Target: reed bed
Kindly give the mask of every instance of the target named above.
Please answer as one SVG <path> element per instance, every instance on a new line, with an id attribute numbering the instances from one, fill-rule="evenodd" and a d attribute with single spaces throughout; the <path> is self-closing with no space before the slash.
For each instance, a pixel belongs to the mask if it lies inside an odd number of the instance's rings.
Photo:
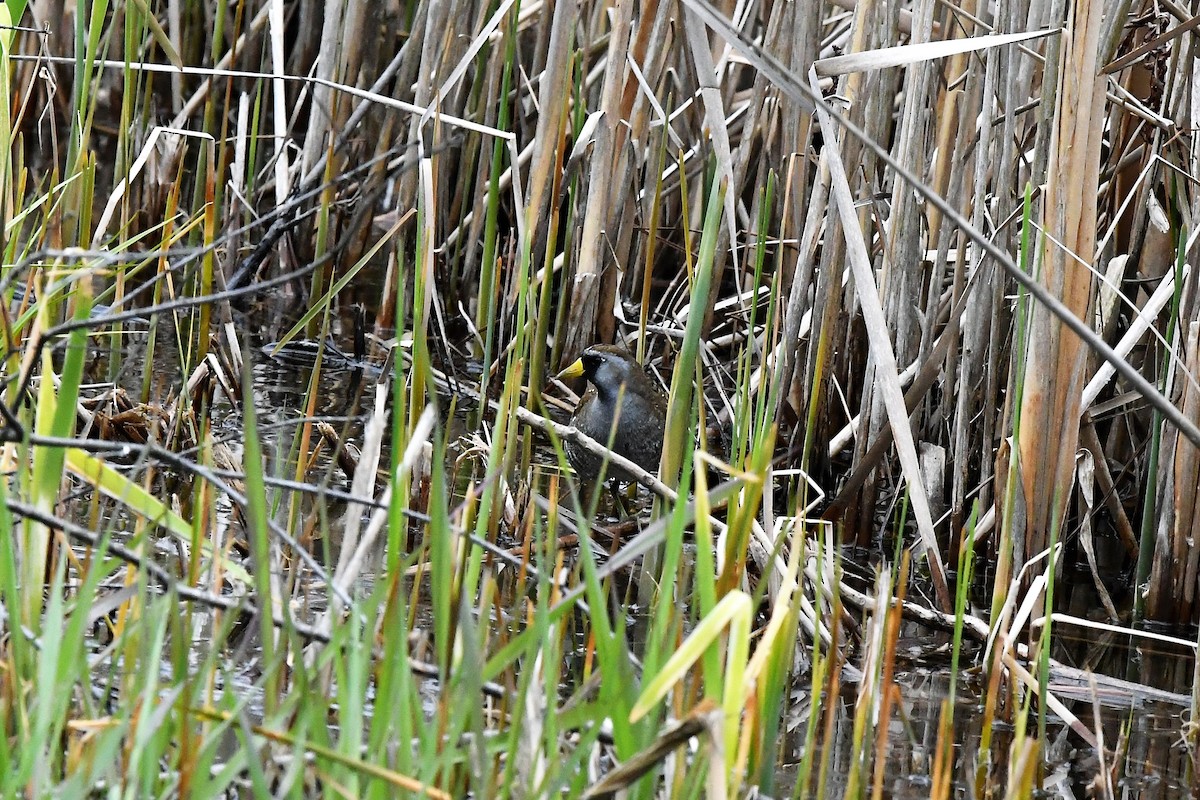
<path id="1" fill-rule="evenodd" d="M 1195 654 L 1200 558 L 1200 314 L 1196 286 L 1195 9 L 1176 2 L 799 0 L 791 3 L 285 2 L 7 2 L 0 6 L 0 162 L 4 354 L 0 563 L 0 785 L 5 796 L 858 797 L 951 797 L 1114 796 L 1152 775 L 1165 798 L 1193 779 L 1199 692 Z M 593 341 L 623 344 L 670 395 L 659 474 L 644 474 L 624 520 L 604 493 L 578 485 L 563 452 L 576 392 L 553 376 Z M 1169 745 L 1148 735 L 1149 708 L 1168 708 Z"/>

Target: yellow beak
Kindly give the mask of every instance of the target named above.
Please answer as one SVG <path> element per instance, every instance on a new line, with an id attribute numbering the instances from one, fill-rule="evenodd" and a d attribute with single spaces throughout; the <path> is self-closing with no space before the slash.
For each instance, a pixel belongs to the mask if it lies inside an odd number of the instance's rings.
<path id="1" fill-rule="evenodd" d="M 584 365 L 581 357 L 560 372 L 556 377 L 558 380 L 578 378 L 584 374 Z"/>

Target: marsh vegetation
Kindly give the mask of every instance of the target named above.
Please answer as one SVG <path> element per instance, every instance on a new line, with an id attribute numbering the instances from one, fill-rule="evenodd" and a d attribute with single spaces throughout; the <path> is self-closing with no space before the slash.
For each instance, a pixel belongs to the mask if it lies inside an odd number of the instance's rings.
<path id="1" fill-rule="evenodd" d="M 1183 797 L 1196 772 L 1196 626 L 1200 618 L 1200 297 L 1190 268 L 1199 234 L 1195 9 L 1175 2 L 798 0 L 792 3 L 276 0 L 6 3 L 0 38 L 0 307 L 4 338 L 0 568 L 0 789 L 5 796 L 862 797 Z M 592 342 L 622 345 L 668 398 L 658 475 L 625 462 L 605 472 L 638 479 L 615 500 L 572 474 L 563 443 L 588 447 L 567 423 L 582 387 L 553 379 Z"/>

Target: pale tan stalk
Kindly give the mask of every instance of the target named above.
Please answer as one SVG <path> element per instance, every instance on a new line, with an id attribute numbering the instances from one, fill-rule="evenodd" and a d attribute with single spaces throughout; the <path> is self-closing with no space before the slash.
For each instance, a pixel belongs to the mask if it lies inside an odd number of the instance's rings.
<path id="1" fill-rule="evenodd" d="M 1076 0 L 1064 36 L 1063 58 L 1044 209 L 1047 229 L 1063 244 L 1045 242 L 1039 279 L 1077 316 L 1086 318 L 1091 302 L 1091 274 L 1074 263 L 1071 253 L 1091 254 L 1094 249 L 1100 152 L 1103 139 L 1104 79 L 1098 75 L 1101 24 L 1104 4 L 1093 0 Z M 1035 304 L 1031 313 L 1018 442 L 1026 512 L 1025 554 L 1040 552 L 1049 544 L 1052 529 L 1060 529 L 1073 478 L 1079 429 L 1079 404 L 1087 353 L 1080 339 L 1047 310 Z"/>

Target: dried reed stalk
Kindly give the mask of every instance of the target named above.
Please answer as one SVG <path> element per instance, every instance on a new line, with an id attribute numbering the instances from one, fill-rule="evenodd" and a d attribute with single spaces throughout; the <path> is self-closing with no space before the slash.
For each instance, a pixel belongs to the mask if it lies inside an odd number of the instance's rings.
<path id="1" fill-rule="evenodd" d="M 1103 131 L 1105 82 L 1099 74 L 1103 2 L 1077 0 L 1072 8 L 1064 36 L 1064 61 L 1060 79 L 1044 207 L 1047 235 L 1043 245 L 1040 281 L 1076 315 L 1085 319 L 1092 299 L 1091 273 L 1075 259 L 1077 253 L 1087 260 L 1095 247 L 1097 198 Z M 1025 558 L 1044 550 L 1055 530 L 1061 530 L 1074 472 L 1079 430 L 1079 409 L 1087 352 L 1081 340 L 1045 308 L 1033 306 L 1025 367 L 1018 444 L 1026 518 Z"/>

